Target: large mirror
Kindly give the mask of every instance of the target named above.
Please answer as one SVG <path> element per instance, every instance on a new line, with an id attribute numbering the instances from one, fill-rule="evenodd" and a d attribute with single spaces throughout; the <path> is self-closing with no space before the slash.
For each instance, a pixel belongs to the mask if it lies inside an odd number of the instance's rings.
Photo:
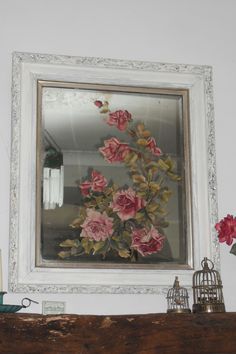
<path id="1" fill-rule="evenodd" d="M 112 292 L 159 292 L 172 282 L 173 275 L 180 275 L 186 285 L 191 284 L 192 273 L 200 264 L 202 257 L 207 256 L 219 266 L 218 245 L 212 228 L 217 217 L 214 148 L 214 126 L 211 73 L 211 67 L 120 61 L 102 59 L 14 53 L 13 58 L 13 126 L 11 204 L 10 288 L 14 291 Z"/>
<path id="2" fill-rule="evenodd" d="M 191 223 L 190 191 L 188 129 L 188 91 L 131 87 L 63 83 L 57 82 L 38 81 L 38 143 L 37 147 L 38 165 L 37 177 L 38 185 L 38 217 L 37 252 L 36 265 L 40 266 L 75 267 L 96 265 L 101 267 L 124 266 L 135 267 L 148 265 L 153 268 L 163 267 L 174 268 L 179 265 L 189 267 L 188 256 L 192 242 Z"/>

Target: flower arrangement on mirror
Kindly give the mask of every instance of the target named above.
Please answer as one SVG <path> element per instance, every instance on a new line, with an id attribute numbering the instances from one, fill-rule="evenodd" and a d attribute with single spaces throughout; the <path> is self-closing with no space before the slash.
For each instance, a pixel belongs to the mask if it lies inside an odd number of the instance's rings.
<path id="1" fill-rule="evenodd" d="M 59 244 L 64 249 L 58 254 L 60 258 L 64 259 L 82 255 L 100 255 L 104 260 L 110 252 L 118 257 L 135 262 L 138 256 L 146 257 L 162 250 L 165 241 L 164 230 L 168 225 L 165 207 L 172 193 L 167 183 L 168 179 L 176 182 L 182 179 L 176 174 L 174 161 L 167 155 L 162 152 L 151 133 L 141 121 L 135 123 L 130 113 L 126 110 L 110 111 L 108 102 L 94 101 L 101 114 L 105 115 L 105 123 L 111 126 L 115 126 L 120 132 L 124 133 L 124 141 L 120 141 L 117 137 L 113 136 L 103 141 L 104 145 L 99 148 L 99 152 L 109 164 L 119 163 L 124 165 L 130 178 L 130 186 L 118 186 L 112 180 L 108 181 L 99 171 L 92 169 L 87 179 L 79 182 L 79 187 L 84 200 L 78 216 L 70 225 L 74 230 L 78 231 L 79 236 L 74 239 L 67 239 Z"/>
<path id="2" fill-rule="evenodd" d="M 215 227 L 218 233 L 218 238 L 221 243 L 225 242 L 226 244 L 230 246 L 232 245 L 230 252 L 231 253 L 235 255 L 236 255 L 236 243 L 232 244 L 234 240 L 235 238 L 236 240 L 236 218 L 232 215 L 228 214 L 227 216 L 222 219 L 217 223 L 216 223 Z"/>

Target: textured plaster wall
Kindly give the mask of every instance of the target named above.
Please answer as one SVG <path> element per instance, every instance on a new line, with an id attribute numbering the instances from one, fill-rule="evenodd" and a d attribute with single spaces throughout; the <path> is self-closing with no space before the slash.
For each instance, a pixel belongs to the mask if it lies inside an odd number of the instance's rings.
<path id="1" fill-rule="evenodd" d="M 22 51 L 87 56 L 91 56 L 193 64 L 208 64 L 213 66 L 214 78 L 215 116 L 219 217 L 223 217 L 227 212 L 236 214 L 235 195 L 235 181 L 236 167 L 235 163 L 236 147 L 235 139 L 236 119 L 235 91 L 236 73 L 236 49 L 235 42 L 236 24 L 235 20 L 236 4 L 235 0 L 137 0 L 116 1 L 112 0 L 43 0 L 0 0 L 0 149 L 1 153 L 0 174 L 0 246 L 3 256 L 4 289 L 7 290 L 8 277 L 9 211 L 10 124 L 11 116 L 11 52 Z M 166 312 L 166 301 L 162 296 L 152 295 L 89 295 L 31 294 L 30 296 L 40 303 L 31 307 L 29 311 L 41 312 L 41 300 L 66 301 L 67 312 L 102 314 Z M 236 311 L 235 293 L 236 289 L 236 279 L 235 275 L 236 257 L 229 254 L 229 248 L 221 244 L 221 271 L 224 288 L 225 303 L 228 311 Z M 19 303 L 22 297 L 30 294 L 8 294 L 5 298 L 6 303 Z"/>

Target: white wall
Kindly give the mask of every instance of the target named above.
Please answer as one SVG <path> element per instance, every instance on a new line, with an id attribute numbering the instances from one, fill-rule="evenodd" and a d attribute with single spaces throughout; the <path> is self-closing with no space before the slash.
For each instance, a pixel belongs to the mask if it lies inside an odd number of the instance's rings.
<path id="1" fill-rule="evenodd" d="M 105 0 L 0 0 L 0 131 L 1 168 L 0 173 L 0 223 L 1 227 L 0 244 L 3 255 L 4 289 L 7 289 L 7 284 L 9 229 L 8 225 L 9 213 L 9 172 L 11 108 L 11 51 L 21 51 L 116 58 L 194 64 L 208 64 L 213 66 L 214 78 L 217 168 L 219 212 L 220 218 L 229 213 L 236 213 L 235 192 L 235 182 L 236 166 L 235 162 L 236 148 L 235 138 L 236 120 L 235 88 L 236 76 L 236 48 L 235 43 L 236 23 L 235 19 L 236 7 L 236 0 L 129 0 L 123 1 Z M 67 313 L 86 313 L 101 314 L 166 312 L 166 301 L 162 296 L 152 295 L 90 295 L 30 294 L 31 298 L 40 301 L 40 305 L 33 305 L 29 311 L 41 312 L 41 300 L 67 301 Z M 236 257 L 230 254 L 227 246 L 221 244 L 221 273 L 223 282 L 226 307 L 228 311 L 236 311 L 235 295 L 236 291 Z M 7 294 L 4 302 L 18 304 L 25 294 Z"/>

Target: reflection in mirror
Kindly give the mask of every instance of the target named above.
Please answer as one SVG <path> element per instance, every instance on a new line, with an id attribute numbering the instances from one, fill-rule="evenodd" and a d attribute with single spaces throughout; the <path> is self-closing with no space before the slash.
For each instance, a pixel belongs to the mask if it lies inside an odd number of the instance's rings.
<path id="1" fill-rule="evenodd" d="M 36 265 L 46 267 L 88 267 L 95 264 L 100 267 L 143 267 L 159 268 L 164 264 L 181 265 L 187 269 L 191 242 L 191 224 L 188 127 L 188 90 L 175 90 L 84 84 L 78 84 L 44 81 L 38 81 L 37 200 L 37 236 Z"/>

